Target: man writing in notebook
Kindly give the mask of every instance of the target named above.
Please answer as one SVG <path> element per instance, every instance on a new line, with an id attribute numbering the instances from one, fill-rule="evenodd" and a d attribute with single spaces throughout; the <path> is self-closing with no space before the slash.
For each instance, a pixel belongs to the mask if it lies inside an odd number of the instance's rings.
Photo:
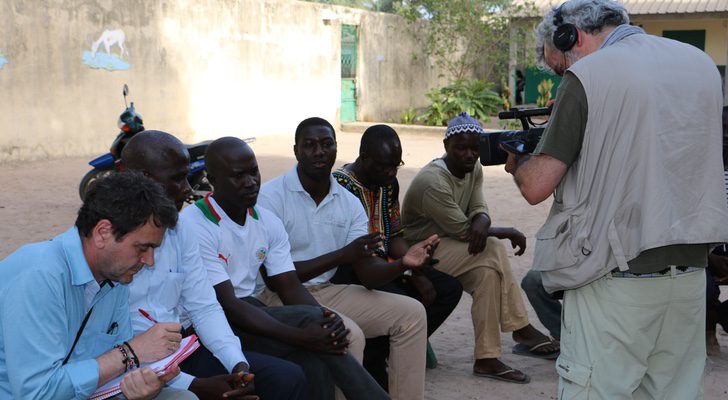
<path id="1" fill-rule="evenodd" d="M 121 381 L 122 392 L 128 399 L 153 398 L 195 399 L 191 393 L 166 389 L 160 394 L 163 385 L 180 373 L 176 367 L 158 377 L 150 368 L 138 368 L 140 363 L 155 361 L 169 355 L 180 341 L 179 324 L 160 324 L 132 339 L 132 330 L 128 310 L 128 284 L 144 264 L 154 265 L 154 248 L 158 247 L 166 230 L 176 225 L 177 211 L 158 184 L 137 173 L 120 173 L 98 182 L 91 188 L 79 213 L 74 227 L 48 241 L 24 246 L 0 262 L 0 398 L 37 399 L 88 398 L 100 386 L 126 371 L 131 370 Z"/>

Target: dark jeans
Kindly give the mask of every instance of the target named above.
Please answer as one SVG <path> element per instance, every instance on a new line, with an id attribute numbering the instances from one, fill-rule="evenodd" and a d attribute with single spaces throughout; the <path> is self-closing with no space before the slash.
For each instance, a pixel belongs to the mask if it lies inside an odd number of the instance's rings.
<path id="1" fill-rule="evenodd" d="M 245 350 L 251 350 L 286 359 L 301 366 L 308 380 L 311 399 L 318 399 L 325 400 L 334 399 L 334 385 L 338 386 L 348 400 L 383 399 L 388 399 L 388 396 L 357 360 L 350 355 L 339 355 L 310 352 L 273 339 L 248 333 L 233 327 L 234 332 L 240 339 Z M 303 327 L 311 323 L 319 323 L 323 316 L 321 308 L 305 305 L 290 305 L 278 307 L 259 307 L 264 311 L 280 322 L 290 326 Z M 248 299 L 243 299 L 253 304 L 257 303 Z"/>
<path id="2" fill-rule="evenodd" d="M 521 285 L 540 321 L 549 332 L 551 336 L 557 340 L 560 340 L 561 322 L 561 314 L 562 306 L 559 300 L 544 289 L 540 271 L 530 270 L 522 280 Z"/>
<path id="3" fill-rule="evenodd" d="M 272 400 L 302 400 L 309 399 L 306 377 L 298 365 L 282 359 L 259 353 L 246 351 L 245 355 L 250 365 L 250 370 L 254 375 L 255 392 L 261 399 Z M 197 350 L 179 365 L 182 371 L 195 377 L 206 378 L 229 373 L 216 357 L 202 344 Z"/>
<path id="4" fill-rule="evenodd" d="M 432 283 L 436 293 L 435 301 L 425 308 L 427 317 L 427 332 L 428 338 L 447 319 L 459 302 L 463 291 L 462 286 L 458 280 L 449 275 L 434 269 L 430 269 L 423 273 Z M 387 359 L 389 355 L 389 336 L 384 336 L 366 339 L 363 364 L 366 369 L 384 389 L 388 391 Z M 400 278 L 376 289 L 381 291 L 408 296 L 422 301 L 420 294 L 411 284 L 406 283 Z M 339 269 L 331 281 L 335 283 L 346 284 L 361 284 L 351 270 L 350 266 L 339 267 Z"/>
<path id="5" fill-rule="evenodd" d="M 707 305 L 706 309 L 707 323 L 707 328 L 711 330 L 715 328 L 715 324 L 720 324 L 724 331 L 728 332 L 728 301 L 721 302 L 719 299 L 720 295 L 720 288 L 713 274 L 708 270 L 706 270 L 706 297 Z"/>

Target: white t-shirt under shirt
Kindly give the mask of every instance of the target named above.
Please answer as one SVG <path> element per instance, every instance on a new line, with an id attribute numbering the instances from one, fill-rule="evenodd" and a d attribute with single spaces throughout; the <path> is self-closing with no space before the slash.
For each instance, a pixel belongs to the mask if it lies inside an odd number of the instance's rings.
<path id="1" fill-rule="evenodd" d="M 298 177 L 296 167 L 263 185 L 261 189 L 258 202 L 262 206 L 270 210 L 281 219 L 289 238 L 293 262 L 309 260 L 342 248 L 357 238 L 368 234 L 368 218 L 360 200 L 340 185 L 330 176 L 330 190 L 318 206 L 302 186 Z M 335 268 L 304 283 L 304 285 L 314 285 L 328 282 L 336 272 Z"/>
<path id="2" fill-rule="evenodd" d="M 295 270 L 291 257 L 287 234 L 281 222 L 272 212 L 257 206 L 248 210 L 245 224 L 242 226 L 233 221 L 215 201 L 212 196 L 208 196 L 193 205 L 185 208 L 180 215 L 180 225 L 198 241 L 202 261 L 207 271 L 208 278 L 213 286 L 230 279 L 236 296 L 241 298 L 257 294 L 264 289 L 264 283 L 258 269 L 264 264 L 268 277 Z"/>

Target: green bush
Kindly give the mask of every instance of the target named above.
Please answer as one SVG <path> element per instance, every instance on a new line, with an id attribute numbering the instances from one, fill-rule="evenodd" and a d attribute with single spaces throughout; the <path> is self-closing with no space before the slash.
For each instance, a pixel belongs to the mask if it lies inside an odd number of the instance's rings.
<path id="1" fill-rule="evenodd" d="M 501 103 L 504 110 L 508 110 L 512 107 L 511 106 L 510 100 L 511 92 L 510 88 L 504 78 L 502 81 L 501 79 Z"/>
<path id="2" fill-rule="evenodd" d="M 401 123 L 409 125 L 414 123 L 416 118 L 416 110 L 412 107 L 411 107 L 406 110 L 402 111 L 401 118 Z"/>
<path id="3" fill-rule="evenodd" d="M 551 98 L 551 91 L 553 87 L 553 81 L 550 79 L 544 79 L 538 84 L 537 88 L 539 95 L 537 99 L 537 107 L 546 107 L 548 103 Z"/>
<path id="4" fill-rule="evenodd" d="M 430 101 L 430 105 L 418 119 L 426 125 L 439 126 L 445 125 L 460 112 L 466 112 L 481 122 L 486 122 L 490 120 L 490 115 L 496 113 L 502 102 L 500 95 L 492 90 L 493 85 L 488 82 L 477 80 L 468 81 L 464 80 L 458 80 L 452 84 L 439 89 L 434 89 L 426 95 Z"/>

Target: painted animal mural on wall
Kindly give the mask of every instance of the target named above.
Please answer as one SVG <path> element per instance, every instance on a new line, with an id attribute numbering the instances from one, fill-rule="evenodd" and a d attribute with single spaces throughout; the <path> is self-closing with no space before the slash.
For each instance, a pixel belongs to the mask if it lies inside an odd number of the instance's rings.
<path id="1" fill-rule="evenodd" d="M 125 52 L 128 57 L 128 53 L 124 47 L 125 35 L 122 30 L 105 30 L 101 35 L 97 41 L 92 44 L 92 55 L 95 57 L 100 45 L 103 44 L 108 55 L 111 55 L 111 47 L 116 44 L 119 47 L 120 51 L 119 57 L 123 57 Z"/>
<path id="2" fill-rule="evenodd" d="M 112 71 L 119 70 L 128 70 L 130 66 L 128 62 L 124 60 L 125 55 L 128 58 L 129 54 L 125 46 L 126 34 L 120 29 L 107 30 L 103 31 L 96 41 L 91 44 L 91 51 L 84 51 L 82 57 L 85 64 L 92 68 L 105 69 Z M 118 55 L 111 50 L 114 46 L 118 47 Z M 102 46 L 103 44 L 103 51 L 100 51 Z"/>

